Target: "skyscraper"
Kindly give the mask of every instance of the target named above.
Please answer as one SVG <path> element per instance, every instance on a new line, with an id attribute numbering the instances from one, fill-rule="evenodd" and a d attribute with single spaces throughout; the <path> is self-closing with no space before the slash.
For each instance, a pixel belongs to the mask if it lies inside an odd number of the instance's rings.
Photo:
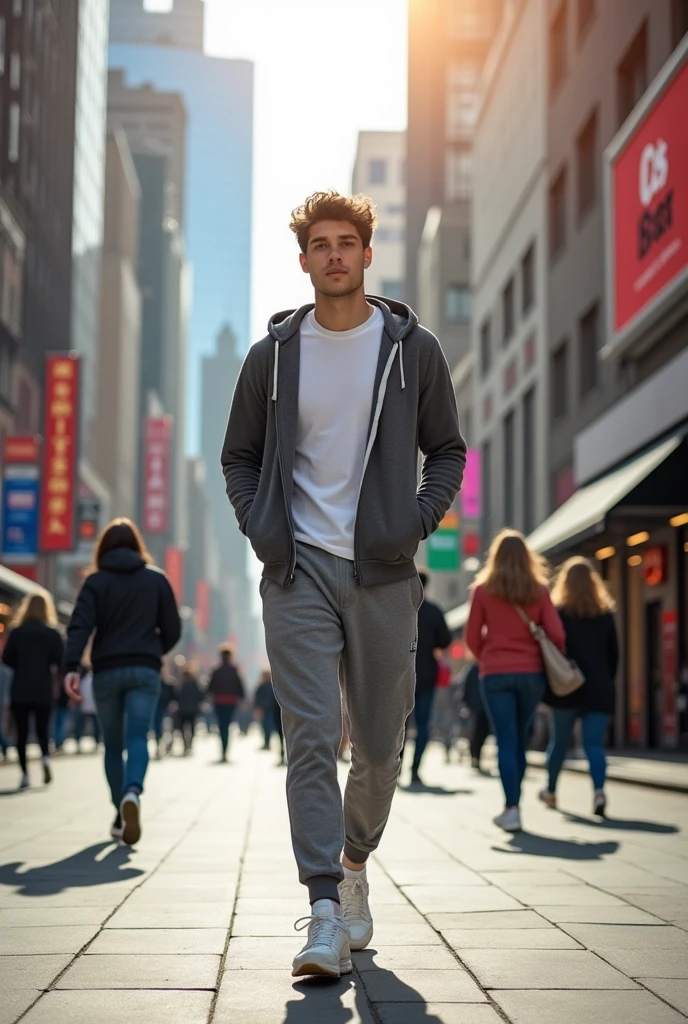
<path id="1" fill-rule="evenodd" d="M 201 52 L 203 48 L 204 20 L 204 0 L 110 0 L 110 41 L 118 43 L 144 43 L 182 48 Z"/>

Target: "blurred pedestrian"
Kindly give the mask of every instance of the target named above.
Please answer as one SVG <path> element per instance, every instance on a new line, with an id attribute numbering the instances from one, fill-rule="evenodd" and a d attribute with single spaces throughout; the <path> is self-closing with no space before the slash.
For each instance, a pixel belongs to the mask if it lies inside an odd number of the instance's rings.
<path id="1" fill-rule="evenodd" d="M 74 718 L 73 703 L 64 688 L 64 672 L 60 670 L 57 674 L 55 690 L 56 694 L 52 717 L 52 735 L 55 754 L 62 754 L 64 750 L 64 744 L 67 738 L 72 734 Z"/>
<path id="2" fill-rule="evenodd" d="M 160 692 L 154 715 L 153 727 L 156 744 L 156 758 L 159 759 L 170 752 L 173 741 L 172 735 L 165 741 L 165 728 L 169 717 L 177 712 L 176 695 L 176 690 L 170 679 L 166 666 L 163 664 L 161 671 L 161 683 Z"/>
<path id="3" fill-rule="evenodd" d="M 0 753 L 3 759 L 6 759 L 10 744 L 10 740 L 8 734 L 8 715 L 12 677 L 12 671 L 7 665 L 0 661 Z"/>
<path id="4" fill-rule="evenodd" d="M 89 726 L 97 749 L 101 741 L 101 732 L 97 716 L 95 700 L 93 692 L 93 672 L 90 662 L 84 662 L 81 667 L 80 692 L 81 700 L 76 706 L 74 738 L 76 742 L 78 755 L 82 752 L 81 741 L 86 730 Z"/>
<path id="5" fill-rule="evenodd" d="M 191 661 L 187 661 L 183 668 L 181 678 L 176 691 L 177 715 L 177 726 L 181 734 L 183 742 L 183 753 L 187 757 L 192 751 L 197 721 L 200 714 L 204 696 L 200 685 L 195 666 Z"/>
<path id="6" fill-rule="evenodd" d="M 507 529 L 498 534 L 492 543 L 484 566 L 475 579 L 466 635 L 467 645 L 478 660 L 484 701 L 497 743 L 499 770 L 505 796 L 505 809 L 493 821 L 507 832 L 519 831 L 522 826 L 520 810 L 521 785 L 526 771 L 526 753 L 529 731 L 538 705 L 545 693 L 546 680 L 540 648 L 520 614 L 522 610 L 534 622 L 542 627 L 551 640 L 563 651 L 565 640 L 563 625 L 549 595 L 544 562 L 527 544 L 521 533 Z"/>
<path id="7" fill-rule="evenodd" d="M 581 721 L 582 743 L 588 762 L 594 789 L 593 813 L 603 817 L 606 810 L 605 782 L 606 774 L 605 736 L 615 705 L 615 682 L 619 658 L 617 633 L 614 618 L 614 602 L 599 574 L 586 558 L 575 557 L 568 560 L 559 571 L 551 597 L 559 612 L 566 634 L 566 653 L 580 668 L 585 678 L 583 686 L 567 696 L 557 698 L 547 686 L 545 701 L 552 707 L 552 734 L 547 752 L 548 786 L 539 796 L 549 807 L 555 807 L 557 780 L 570 746 L 574 725 L 577 720 Z"/>
<path id="8" fill-rule="evenodd" d="M 441 608 L 426 598 L 429 581 L 429 573 L 420 570 L 419 576 L 423 589 L 423 600 L 418 612 L 418 637 L 417 642 L 415 700 L 413 715 L 416 727 L 416 734 L 411 776 L 411 786 L 423 786 L 419 773 L 422 760 L 429 738 L 429 728 L 434 696 L 440 670 L 443 666 L 441 661 L 444 651 L 451 645 L 451 636 Z"/>
<path id="9" fill-rule="evenodd" d="M 280 764 L 284 763 L 285 758 L 283 733 L 280 707 L 275 694 L 270 670 L 266 670 L 261 673 L 254 697 L 254 707 L 261 722 L 264 738 L 263 750 L 270 750 L 272 734 L 277 733 L 280 745 Z"/>
<path id="10" fill-rule="evenodd" d="M 245 689 L 243 681 L 234 662 L 234 647 L 230 644 L 222 644 L 219 649 L 220 664 L 215 668 L 211 676 L 207 692 L 212 698 L 220 735 L 221 747 L 221 762 L 227 762 L 229 740 L 229 731 L 238 707 L 245 698 Z"/>
<path id="11" fill-rule="evenodd" d="M 67 671 L 64 684 L 67 694 L 77 702 L 81 701 L 79 667 L 84 649 L 92 634 L 93 691 L 105 745 L 105 770 L 116 815 L 110 834 L 129 845 L 136 843 L 141 835 L 141 798 L 148 761 L 148 736 L 160 690 L 161 659 L 180 639 L 181 625 L 175 597 L 166 575 L 154 565 L 137 528 L 129 519 L 120 518 L 111 521 L 98 540 L 91 569 L 81 588 L 69 623 L 65 660 Z"/>
<path id="12" fill-rule="evenodd" d="M 44 783 L 49 784 L 52 779 L 49 755 L 49 726 L 53 697 L 53 672 L 61 665 L 63 654 L 63 643 L 57 628 L 57 617 L 51 596 L 47 593 L 28 595 L 22 602 L 2 655 L 3 662 L 14 670 L 10 693 L 11 710 L 15 725 L 17 749 L 22 773 L 19 788 L 24 789 L 30 785 L 27 763 L 26 748 L 32 720 L 41 750 Z"/>
<path id="13" fill-rule="evenodd" d="M 264 566 L 261 593 L 268 655 L 282 716 L 288 758 L 287 793 L 293 844 L 301 882 L 308 887 L 311 907 L 306 945 L 293 962 L 293 976 L 320 974 L 337 977 L 352 970 L 349 950 L 366 948 L 373 935 L 366 862 L 381 840 L 396 789 L 406 720 L 413 707 L 417 614 L 423 595 L 414 560 L 420 542 L 436 529 L 460 488 L 465 458 L 451 375 L 437 339 L 421 327 L 412 309 L 400 302 L 365 295 L 363 274 L 372 261 L 371 240 L 377 217 L 370 198 L 319 191 L 293 212 L 291 226 L 299 244 L 301 269 L 311 277 L 316 303 L 272 317 L 267 338 L 250 348 L 235 390 L 221 459 L 229 496 L 239 523 Z M 349 718 L 352 758 L 342 807 L 337 758 L 342 735 L 342 695 Z M 417 478 L 419 449 L 424 457 L 420 485 Z"/>
<path id="14" fill-rule="evenodd" d="M 470 737 L 469 746 L 472 766 L 476 771 L 481 771 L 481 757 L 484 744 L 490 733 L 490 725 L 481 690 L 480 679 L 480 672 L 477 662 L 472 661 L 466 669 L 464 679 L 464 702 L 471 715 Z"/>

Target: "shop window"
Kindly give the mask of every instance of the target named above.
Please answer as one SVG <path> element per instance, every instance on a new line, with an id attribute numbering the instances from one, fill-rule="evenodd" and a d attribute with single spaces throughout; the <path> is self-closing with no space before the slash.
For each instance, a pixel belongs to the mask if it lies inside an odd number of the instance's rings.
<path id="1" fill-rule="evenodd" d="M 563 0 L 555 16 L 550 25 L 550 43 L 549 47 L 550 65 L 549 71 L 551 92 L 554 93 L 558 90 L 565 78 L 567 69 L 566 50 L 567 37 L 566 33 L 567 21 L 567 1 Z"/>
<path id="2" fill-rule="evenodd" d="M 504 495 L 504 522 L 506 526 L 513 526 L 515 510 L 515 418 L 513 410 L 504 417 L 503 424 L 503 445 L 504 471 L 503 475 Z"/>
<path id="3" fill-rule="evenodd" d="M 595 12 L 595 0 L 578 0 L 577 23 L 577 32 L 579 45 L 583 41 L 587 34 L 594 18 Z"/>
<path id="4" fill-rule="evenodd" d="M 470 323 L 472 308 L 472 298 L 471 289 L 465 285 L 451 284 L 447 286 L 445 294 L 445 316 L 447 323 L 454 325 Z"/>
<path id="5" fill-rule="evenodd" d="M 576 144 L 577 154 L 577 197 L 578 215 L 581 219 L 589 209 L 595 204 L 597 195 L 597 110 L 595 110 L 578 136 Z"/>
<path id="6" fill-rule="evenodd" d="M 535 388 L 533 387 L 526 394 L 523 399 L 523 530 L 528 535 L 535 527 L 535 469 L 536 419 Z"/>
<path id="7" fill-rule="evenodd" d="M 503 333 L 502 342 L 505 347 L 513 336 L 515 328 L 514 293 L 514 280 L 512 276 L 509 280 L 503 290 L 502 297 L 502 315 Z"/>
<path id="8" fill-rule="evenodd" d="M 622 125 L 630 114 L 644 93 L 648 85 L 647 54 L 647 23 L 645 21 L 617 67 L 618 125 Z"/>
<path id="9" fill-rule="evenodd" d="M 522 311 L 524 316 L 528 313 L 535 303 L 535 243 L 532 243 L 522 259 L 521 275 L 522 281 Z"/>
<path id="10" fill-rule="evenodd" d="M 563 341 L 554 352 L 552 359 L 552 417 L 554 421 L 566 416 L 568 412 L 568 341 Z"/>
<path id="11" fill-rule="evenodd" d="M 492 361 L 491 342 L 491 322 L 488 317 L 481 325 L 480 334 L 480 357 L 481 377 L 486 377 L 490 370 Z"/>
<path id="12" fill-rule="evenodd" d="M 672 48 L 675 49 L 679 44 L 688 31 L 688 0 L 672 0 L 671 5 L 671 18 Z"/>
<path id="13" fill-rule="evenodd" d="M 564 166 L 550 188 L 549 201 L 550 258 L 554 258 L 564 247 L 566 240 L 566 169 Z"/>
<path id="14" fill-rule="evenodd" d="M 599 307 L 596 302 L 580 320 L 579 331 L 579 356 L 580 378 L 580 392 L 583 397 L 598 385 L 599 359 Z"/>

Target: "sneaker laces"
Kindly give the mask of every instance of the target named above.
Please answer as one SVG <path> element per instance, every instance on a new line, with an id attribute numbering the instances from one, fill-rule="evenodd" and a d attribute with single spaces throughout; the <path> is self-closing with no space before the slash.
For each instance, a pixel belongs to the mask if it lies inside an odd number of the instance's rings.
<path id="1" fill-rule="evenodd" d="M 298 932 L 309 926 L 308 945 L 324 945 L 334 951 L 339 942 L 339 931 L 344 930 L 348 934 L 348 928 L 342 917 L 337 916 L 327 917 L 322 917 L 314 915 L 310 915 L 298 919 L 294 925 L 294 930 Z"/>
<path id="2" fill-rule="evenodd" d="M 366 909 L 365 904 L 368 888 L 366 883 L 360 879 L 344 879 L 340 886 L 340 897 L 343 917 L 346 918 L 366 919 Z"/>

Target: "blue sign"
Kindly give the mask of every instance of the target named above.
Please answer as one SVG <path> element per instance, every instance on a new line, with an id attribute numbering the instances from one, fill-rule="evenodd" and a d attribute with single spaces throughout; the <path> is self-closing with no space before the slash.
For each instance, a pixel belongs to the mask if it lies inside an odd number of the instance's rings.
<path id="1" fill-rule="evenodd" d="M 30 564 L 36 560 L 38 551 L 39 490 L 38 468 L 34 466 L 7 466 L 4 473 L 2 503 L 2 560 L 7 564 Z"/>

